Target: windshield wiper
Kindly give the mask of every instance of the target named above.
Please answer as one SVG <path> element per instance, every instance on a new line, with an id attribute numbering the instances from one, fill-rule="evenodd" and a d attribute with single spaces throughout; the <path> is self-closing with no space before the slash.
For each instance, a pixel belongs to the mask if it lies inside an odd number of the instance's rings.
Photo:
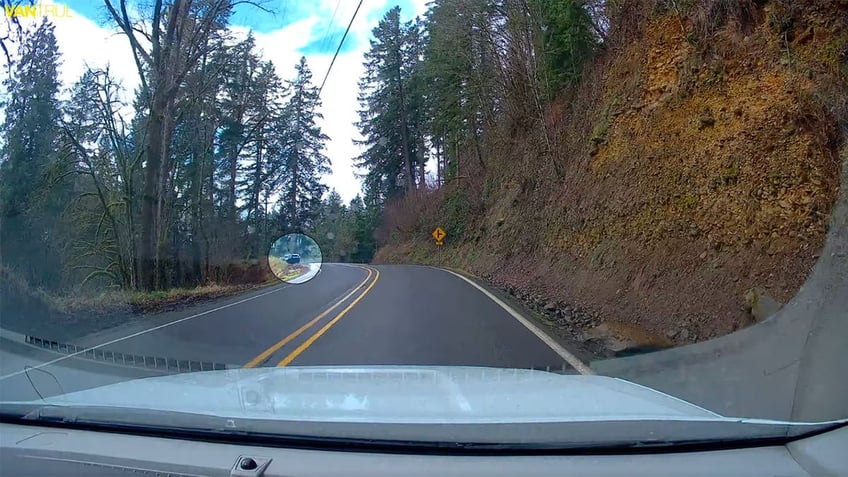
<path id="1" fill-rule="evenodd" d="M 607 454 L 707 450 L 783 444 L 795 439 L 827 431 L 847 423 L 843 421 L 829 424 L 748 422 L 743 420 L 661 421 L 617 421 L 550 423 L 462 424 L 430 424 L 325 422 L 226 417 L 202 414 L 145 409 L 97 406 L 70 406 L 36 403 L 0 403 L 0 421 L 28 425 L 38 425 L 181 439 L 272 446 L 369 452 L 403 452 L 449 454 L 548 454 L 581 453 Z"/>

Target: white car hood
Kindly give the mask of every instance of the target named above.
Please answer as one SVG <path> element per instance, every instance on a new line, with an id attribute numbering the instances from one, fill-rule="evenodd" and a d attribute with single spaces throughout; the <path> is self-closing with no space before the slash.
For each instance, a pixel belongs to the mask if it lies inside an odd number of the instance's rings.
<path id="1" fill-rule="evenodd" d="M 598 376 L 563 375 L 531 370 L 467 367 L 413 367 L 375 366 L 371 367 L 304 367 L 237 369 L 192 373 L 134 380 L 48 398 L 42 404 L 123 407 L 192 413 L 230 417 L 330 422 L 409 423 L 489 423 L 568 422 L 622 420 L 713 420 L 721 417 L 702 408 L 654 390 L 620 379 Z"/>

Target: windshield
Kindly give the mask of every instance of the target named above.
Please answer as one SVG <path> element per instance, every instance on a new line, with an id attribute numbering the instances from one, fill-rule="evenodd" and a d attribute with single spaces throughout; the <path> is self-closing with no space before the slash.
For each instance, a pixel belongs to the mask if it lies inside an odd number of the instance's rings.
<path id="1" fill-rule="evenodd" d="M 838 2 L 745 1 L 467 0 L 340 1 L 122 0 L 1 1 L 0 42 L 0 417 L 40 425 L 71 422 L 165 433 L 175 430 L 253 436 L 516 446 L 631 446 L 794 438 L 848 421 L 848 192 L 848 15 Z"/>

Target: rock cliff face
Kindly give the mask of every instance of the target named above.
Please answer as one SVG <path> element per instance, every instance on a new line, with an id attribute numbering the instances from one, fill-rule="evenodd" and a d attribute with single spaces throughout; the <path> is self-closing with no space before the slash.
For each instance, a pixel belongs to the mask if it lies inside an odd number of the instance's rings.
<path id="1" fill-rule="evenodd" d="M 631 43 L 606 50 L 596 59 L 579 88 L 565 93 L 548 111 L 545 127 L 515 133 L 487 145 L 488 169 L 466 171 L 458 182 L 394 205 L 384 226 L 377 262 L 438 263 L 463 268 L 484 277 L 526 301 L 585 341 L 600 335 L 626 345 L 661 346 L 697 341 L 725 334 L 753 322 L 745 293 L 752 289 L 778 306 L 795 294 L 818 257 L 839 185 L 839 173 L 848 156 L 844 146 L 848 120 L 848 1 L 787 2 L 746 2 L 745 14 L 731 15 L 706 2 L 685 12 L 657 4 L 644 13 Z M 451 226 L 451 222 L 462 222 L 437 256 L 428 234 L 435 225 Z M 389 223 L 397 216 L 405 216 L 405 226 Z"/>

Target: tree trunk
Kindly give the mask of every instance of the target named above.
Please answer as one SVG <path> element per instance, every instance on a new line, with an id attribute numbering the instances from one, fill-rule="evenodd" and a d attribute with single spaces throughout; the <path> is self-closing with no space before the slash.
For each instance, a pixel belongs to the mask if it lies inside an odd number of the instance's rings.
<path id="1" fill-rule="evenodd" d="M 257 155 L 254 173 L 252 201 L 253 202 L 254 214 L 255 231 L 253 252 L 251 254 L 251 258 L 258 258 L 261 253 L 261 247 L 262 227 L 260 221 L 260 202 L 262 175 L 262 139 L 257 139 Z"/>
<path id="2" fill-rule="evenodd" d="M 167 103 L 162 90 L 158 88 L 154 95 L 149 115 L 147 129 L 148 139 L 146 153 L 145 178 L 142 199 L 141 221 L 140 225 L 141 233 L 141 241 L 139 249 L 140 257 L 139 263 L 141 286 L 148 291 L 155 288 L 157 238 L 157 228 L 154 220 L 160 192 L 158 188 L 162 163 L 165 107 Z"/>
<path id="3" fill-rule="evenodd" d="M 400 127 L 402 146 L 402 151 L 405 173 L 407 181 L 406 182 L 407 190 L 412 190 L 415 185 L 415 173 L 411 159 L 411 154 L 409 149 L 410 141 L 408 127 L 406 101 L 404 96 L 403 79 L 401 73 L 401 69 L 402 60 L 399 47 L 395 50 L 397 67 L 396 76 L 399 91 Z"/>
<path id="4" fill-rule="evenodd" d="M 426 186 L 426 172 L 424 152 L 426 146 L 423 137 L 419 137 L 419 143 L 417 149 L 418 168 L 419 180 L 419 188 L 424 189 Z"/>
<path id="5" fill-rule="evenodd" d="M 297 181 L 299 180 L 298 173 L 299 150 L 296 143 L 295 148 L 295 155 L 291 172 L 292 176 L 291 180 L 292 184 L 289 198 L 291 214 L 290 222 L 289 226 L 296 232 L 300 232 L 297 216 Z"/>

